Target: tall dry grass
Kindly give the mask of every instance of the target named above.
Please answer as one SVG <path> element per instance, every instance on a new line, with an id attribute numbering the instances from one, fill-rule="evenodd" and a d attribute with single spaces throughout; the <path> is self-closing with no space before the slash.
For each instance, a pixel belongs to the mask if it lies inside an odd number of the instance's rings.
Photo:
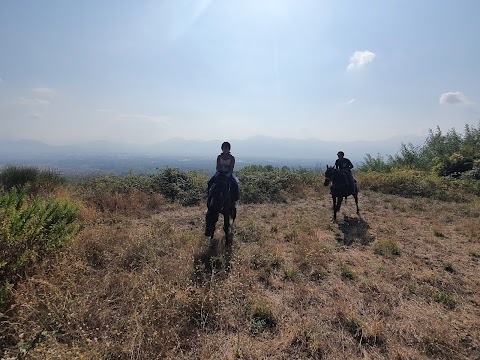
<path id="1" fill-rule="evenodd" d="M 425 198 L 407 198 L 368 191 L 360 192 L 361 215 L 357 217 L 352 200 L 342 206 L 338 223 L 333 223 L 330 199 L 326 189 L 318 188 L 314 194 L 306 191 L 303 199 L 284 198 L 285 203 L 242 205 L 239 209 L 232 249 L 226 248 L 220 225 L 212 242 L 203 236 L 205 207 L 201 205 L 187 208 L 158 197 L 151 198 L 135 191 L 99 201 L 86 197 L 81 200 L 82 231 L 67 248 L 39 268 L 33 276 L 20 283 L 14 292 L 14 306 L 3 317 L 1 336 L 4 358 L 55 359 L 83 358 L 88 359 L 335 359 L 339 358 L 404 359 L 462 359 L 479 357 L 480 339 L 478 262 L 480 258 L 479 201 L 452 204 Z"/>

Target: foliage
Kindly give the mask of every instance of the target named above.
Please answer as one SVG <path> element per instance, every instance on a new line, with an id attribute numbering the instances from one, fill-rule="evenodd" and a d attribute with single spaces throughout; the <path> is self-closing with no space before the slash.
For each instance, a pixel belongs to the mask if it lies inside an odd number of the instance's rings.
<path id="1" fill-rule="evenodd" d="M 366 157 L 364 158 L 364 162 L 360 165 L 358 170 L 362 172 L 370 172 L 387 173 L 391 171 L 393 166 L 391 163 L 385 161 L 383 157 L 379 154 L 378 153 L 376 158 L 372 157 L 370 154 L 366 154 Z"/>
<path id="2" fill-rule="evenodd" d="M 277 168 L 270 165 L 265 166 L 255 165 L 251 165 L 241 169 L 238 173 L 241 185 L 241 202 L 248 203 L 281 202 L 285 201 L 293 195 L 298 197 L 302 197 L 310 192 L 314 192 L 323 180 L 322 175 L 305 169 L 291 169 L 287 167 Z"/>
<path id="3" fill-rule="evenodd" d="M 455 298 L 451 295 L 441 291 L 436 291 L 432 293 L 432 298 L 435 302 L 443 304 L 447 308 L 451 309 L 455 308 L 457 302 L 456 302 Z"/>
<path id="4" fill-rule="evenodd" d="M 0 291 L 0 297 L 3 301 L 8 297 L 5 293 L 9 286 L 9 282 L 15 280 L 16 276 L 22 273 L 28 266 L 41 261 L 56 250 L 61 247 L 77 233 L 78 229 L 76 222 L 78 211 L 76 207 L 68 202 L 61 202 L 57 200 L 45 200 L 41 198 L 37 198 L 28 204 L 26 193 L 14 189 L 0 196 Z M 5 305 L 0 302 L 0 306 Z"/>
<path id="5" fill-rule="evenodd" d="M 445 135 L 438 126 L 435 131 L 429 129 L 429 134 L 423 145 L 419 146 L 415 146 L 411 143 L 407 144 L 402 144 L 398 153 L 394 156 L 389 156 L 386 161 L 380 154 L 375 158 L 368 154 L 359 169 L 365 172 L 373 171 L 378 172 L 389 172 L 400 169 L 412 169 L 430 172 L 440 176 L 450 176 L 457 177 L 465 175 L 479 179 L 478 161 L 480 161 L 480 122 L 478 127 L 466 125 L 463 134 L 458 133 L 455 129 L 451 129 Z"/>
<path id="6" fill-rule="evenodd" d="M 433 198 L 446 201 L 454 201 L 458 202 L 467 201 L 474 195 L 480 196 L 480 183 L 477 181 L 457 179 L 450 177 L 439 177 L 434 174 L 417 170 L 407 169 L 401 169 L 388 173 L 369 172 L 358 175 L 359 187 L 362 189 L 367 189 L 393 195 L 398 195 L 409 198 L 416 197 L 420 197 Z"/>
<path id="7" fill-rule="evenodd" d="M 104 210 L 111 198 L 120 194 L 126 195 L 136 192 L 150 195 L 155 193 L 163 195 L 166 199 L 172 202 L 178 202 L 184 206 L 194 206 L 199 204 L 206 195 L 208 177 L 203 171 L 184 171 L 177 168 L 167 168 L 155 174 L 130 175 L 112 175 L 101 177 L 94 177 L 86 179 L 78 184 L 83 197 L 95 203 L 100 210 Z M 305 197 L 318 191 L 323 181 L 323 175 L 310 170 L 302 169 L 278 168 L 271 166 L 250 165 L 237 172 L 240 185 L 240 195 L 242 203 L 282 202 L 292 197 Z"/>
<path id="8" fill-rule="evenodd" d="M 257 335 L 268 329 L 271 329 L 275 328 L 277 324 L 277 320 L 272 310 L 268 305 L 259 304 L 252 307 L 251 311 L 250 322 L 250 329 L 253 335 Z"/>
<path id="9" fill-rule="evenodd" d="M 54 171 L 50 170 L 42 170 L 36 167 L 26 167 L 11 165 L 7 165 L 0 173 L 0 183 L 5 191 L 15 188 L 18 190 L 26 188 L 30 194 L 37 194 L 40 190 L 51 191 L 57 186 L 65 183 L 65 179 Z"/>
<path id="10" fill-rule="evenodd" d="M 384 240 L 379 240 L 376 244 L 374 250 L 375 253 L 386 257 L 391 257 L 395 255 L 399 256 L 401 252 L 400 248 L 395 240 L 391 239 L 386 239 Z"/>
<path id="11" fill-rule="evenodd" d="M 173 202 L 178 201 L 185 206 L 189 206 L 198 205 L 206 191 L 206 178 L 201 176 L 201 173 L 195 172 L 186 172 L 176 168 L 166 168 L 166 169 L 153 176 L 153 187 L 161 193 L 168 199 Z"/>
<path id="12" fill-rule="evenodd" d="M 109 210 L 116 210 L 120 207 L 129 205 L 123 203 L 126 201 L 135 202 L 135 200 L 145 202 L 151 202 L 153 207 L 155 204 L 155 195 L 158 194 L 163 197 L 172 202 L 178 202 L 185 206 L 190 206 L 199 204 L 206 191 L 207 176 L 202 172 L 194 171 L 187 172 L 176 168 L 167 168 L 155 174 L 143 174 L 111 175 L 100 177 L 93 177 L 85 179 L 78 184 L 78 188 L 81 189 L 82 197 L 94 203 L 98 209 L 102 211 Z"/>

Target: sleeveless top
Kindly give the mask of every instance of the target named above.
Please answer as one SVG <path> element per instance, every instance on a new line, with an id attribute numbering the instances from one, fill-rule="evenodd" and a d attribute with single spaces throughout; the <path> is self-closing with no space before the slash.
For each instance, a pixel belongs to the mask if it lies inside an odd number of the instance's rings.
<path id="1" fill-rule="evenodd" d="M 230 169 L 232 161 L 232 157 L 229 156 L 227 159 L 224 159 L 224 158 L 220 156 L 219 159 L 219 168 L 220 172 L 224 173 L 228 173 Z"/>

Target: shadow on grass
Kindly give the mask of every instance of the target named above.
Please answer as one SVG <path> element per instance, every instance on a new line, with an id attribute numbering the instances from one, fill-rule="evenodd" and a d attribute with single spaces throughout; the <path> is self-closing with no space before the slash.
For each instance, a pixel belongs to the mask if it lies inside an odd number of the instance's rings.
<path id="1" fill-rule="evenodd" d="M 193 273 L 193 279 L 196 283 L 203 284 L 226 277 L 231 270 L 232 250 L 232 241 L 228 241 L 224 238 L 219 239 L 219 238 L 214 237 L 211 239 L 205 240 L 209 243 L 204 246 L 204 250 L 194 256 Z"/>
<path id="2" fill-rule="evenodd" d="M 361 245 L 367 245 L 375 240 L 374 236 L 369 233 L 370 225 L 361 217 L 350 217 L 346 215 L 344 217 L 344 222 L 338 224 L 338 228 L 340 229 L 343 234 L 343 239 L 338 239 L 345 245 L 351 245 L 354 241 L 358 241 Z"/>

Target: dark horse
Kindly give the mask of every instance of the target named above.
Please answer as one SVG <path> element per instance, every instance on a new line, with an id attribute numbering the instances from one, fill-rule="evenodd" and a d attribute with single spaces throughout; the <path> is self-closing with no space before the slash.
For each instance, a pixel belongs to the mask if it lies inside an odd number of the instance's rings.
<path id="1" fill-rule="evenodd" d="M 236 209 L 234 200 L 230 190 L 230 179 L 223 174 L 219 174 L 216 180 L 212 185 L 209 191 L 207 201 L 207 209 L 206 219 L 205 236 L 210 236 L 212 240 L 213 238 L 215 230 L 215 225 L 218 220 L 219 213 L 223 213 L 224 223 L 224 229 L 227 243 L 231 243 L 233 236 L 232 226 L 236 216 Z M 230 219 L 233 221 L 230 223 Z"/>
<path id="2" fill-rule="evenodd" d="M 333 206 L 333 220 L 336 221 L 336 217 L 337 213 L 340 209 L 342 202 L 343 198 L 347 199 L 348 195 L 353 195 L 356 204 L 357 214 L 359 213 L 358 200 L 358 189 L 355 183 L 355 191 L 352 193 L 351 187 L 349 186 L 348 181 L 346 175 L 339 170 L 333 167 L 329 167 L 327 164 L 327 169 L 325 173 L 325 178 L 324 185 L 327 186 L 331 183 L 330 192 L 332 196 Z"/>

